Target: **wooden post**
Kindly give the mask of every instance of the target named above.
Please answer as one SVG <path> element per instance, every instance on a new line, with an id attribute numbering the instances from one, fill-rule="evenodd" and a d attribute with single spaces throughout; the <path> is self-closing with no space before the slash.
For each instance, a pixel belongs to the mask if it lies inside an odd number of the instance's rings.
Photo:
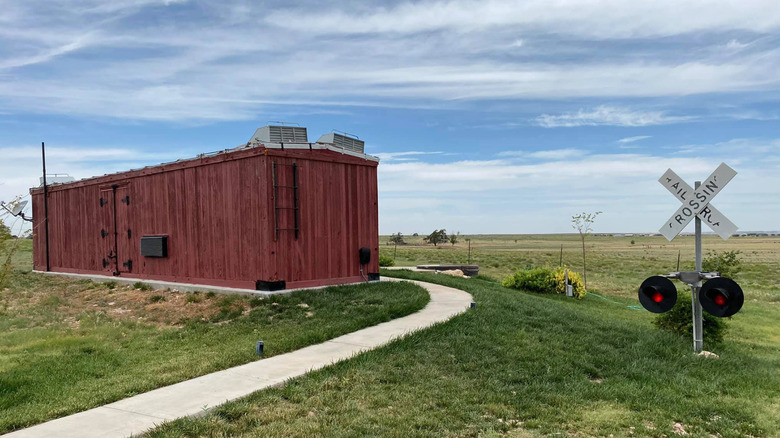
<path id="1" fill-rule="evenodd" d="M 562 263 L 563 249 L 563 245 L 562 243 L 560 253 L 560 257 L 559 266 L 562 267 Z"/>

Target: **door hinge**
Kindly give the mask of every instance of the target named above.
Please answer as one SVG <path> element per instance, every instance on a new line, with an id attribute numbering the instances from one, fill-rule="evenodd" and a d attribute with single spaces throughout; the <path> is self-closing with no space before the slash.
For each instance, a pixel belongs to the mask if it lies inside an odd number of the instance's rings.
<path id="1" fill-rule="evenodd" d="M 132 236 L 131 231 L 129 228 L 127 231 L 127 236 L 129 240 Z"/>
<path id="2" fill-rule="evenodd" d="M 127 204 L 129 207 L 130 202 L 130 198 L 129 195 L 121 199 L 121 202 Z"/>
<path id="3" fill-rule="evenodd" d="M 110 263 L 104 258 L 102 261 L 103 266 L 104 268 L 108 266 Z"/>
<path id="4" fill-rule="evenodd" d="M 122 264 L 122 265 L 128 269 L 128 271 L 132 271 L 132 264 L 133 264 L 132 260 L 128 260 Z"/>
<path id="5" fill-rule="evenodd" d="M 105 229 L 101 229 L 101 237 L 104 238 L 108 236 L 109 234 Z"/>
<path id="6" fill-rule="evenodd" d="M 108 204 L 108 201 L 104 199 L 101 196 L 100 201 L 100 207 L 104 206 L 104 205 Z"/>

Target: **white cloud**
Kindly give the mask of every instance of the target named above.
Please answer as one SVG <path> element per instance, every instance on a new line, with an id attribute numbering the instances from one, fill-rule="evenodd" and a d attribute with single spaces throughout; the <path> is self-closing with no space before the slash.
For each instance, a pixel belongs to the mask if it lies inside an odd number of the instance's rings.
<path id="1" fill-rule="evenodd" d="M 772 113 L 762 112 L 750 110 L 746 110 L 738 112 L 732 114 L 728 114 L 727 117 L 736 120 L 754 120 L 763 121 L 776 120 L 780 120 L 780 116 L 776 113 Z"/>
<path id="2" fill-rule="evenodd" d="M 766 140 L 761 140 L 742 138 L 738 138 L 712 144 L 688 144 L 671 147 L 673 154 L 677 156 L 689 155 L 690 156 L 733 156 L 733 160 L 740 162 L 744 162 L 745 160 L 756 159 L 764 163 L 780 163 L 780 139 Z"/>
<path id="3" fill-rule="evenodd" d="M 780 50 L 769 44 L 723 55 L 724 41 L 736 40 L 732 31 L 775 32 L 779 22 L 776 2 L 752 3 L 734 10 L 673 1 L 663 7 L 622 2 L 546 2 L 464 1 L 404 3 L 388 7 L 365 4 L 346 10 L 324 4 L 319 7 L 202 1 L 186 10 L 185 5 L 173 5 L 180 17 L 159 9 L 170 2 L 140 0 L 105 3 L 84 0 L 64 3 L 49 9 L 17 4 L 0 14 L 9 24 L 0 27 L 0 101 L 11 111 L 171 121 L 253 119 L 269 105 L 356 105 L 394 107 L 452 107 L 464 102 L 487 100 L 653 97 L 779 89 Z M 694 31 L 731 35 L 707 47 L 713 50 L 685 51 L 685 44 L 648 53 L 624 48 L 623 39 L 690 34 Z M 583 120 L 588 111 L 583 114 L 543 115 L 539 122 L 565 126 L 580 123 L 599 123 L 600 117 Z M 619 38 L 618 44 L 586 45 L 576 38 Z M 681 120 L 677 117 L 660 114 L 663 124 Z M 654 123 L 629 120 L 630 126 Z M 155 14 L 155 20 L 145 20 L 143 14 Z M 354 31 L 363 32 L 359 37 L 343 34 Z"/>
<path id="4" fill-rule="evenodd" d="M 96 37 L 94 35 L 89 34 L 78 37 L 69 43 L 43 50 L 31 56 L 22 56 L 17 58 L 13 58 L 0 61 L 0 71 L 7 69 L 48 62 L 57 57 L 69 53 L 74 52 L 89 45 L 89 40 Z"/>
<path id="5" fill-rule="evenodd" d="M 530 153 L 528 157 L 550 160 L 561 160 L 569 158 L 578 157 L 583 157 L 589 153 L 585 150 L 572 148 L 565 149 L 545 150 Z"/>
<path id="6" fill-rule="evenodd" d="M 606 106 L 599 106 L 591 110 L 580 109 L 578 112 L 555 115 L 543 114 L 536 118 L 537 125 L 548 128 L 591 126 L 617 126 L 636 127 L 677 123 L 694 120 L 692 116 L 668 116 L 664 111 L 644 111 Z"/>
<path id="7" fill-rule="evenodd" d="M 628 137 L 620 139 L 617 142 L 624 145 L 627 144 L 647 139 L 652 138 L 652 136 L 634 136 L 632 137 Z"/>
<path id="8" fill-rule="evenodd" d="M 588 38 L 638 38 L 671 36 L 693 32 L 741 30 L 756 32 L 768 32 L 780 27 L 780 7 L 777 2 L 770 0 L 744 2 L 735 7 L 733 2 L 726 0 L 703 2 L 664 0 L 649 3 L 614 0 L 591 1 L 565 0 L 519 2 L 508 0 L 450 0 L 452 1 L 405 2 L 389 8 L 352 8 L 347 12 L 340 10 L 313 11 L 309 8 L 274 10 L 266 18 L 266 23 L 302 31 L 331 34 L 374 33 L 386 33 L 395 34 L 428 32 L 446 29 L 468 32 L 493 29 L 504 26 L 513 26 L 520 32 L 538 31 L 571 35 Z"/>
<path id="9" fill-rule="evenodd" d="M 545 160 L 562 160 L 574 157 L 583 157 L 588 154 L 588 151 L 582 149 L 570 148 L 565 148 L 563 149 L 556 149 L 532 151 L 504 151 L 497 154 L 498 156 L 503 157 L 525 158 L 529 158 Z"/>
<path id="10" fill-rule="evenodd" d="M 111 147 L 103 148 L 63 147 L 46 147 L 47 160 L 70 163 L 120 161 L 150 161 L 171 159 L 176 156 L 177 152 L 173 151 L 165 153 L 155 153 L 143 152 L 132 149 Z M 13 164 L 11 160 L 41 160 L 41 150 L 36 147 L 23 146 L 21 147 L 0 147 L 0 156 L 4 157 L 6 163 Z"/>
<path id="11" fill-rule="evenodd" d="M 260 58 L 243 58 L 239 64 L 221 64 L 187 52 L 164 59 L 149 61 L 118 61 L 92 70 L 62 71 L 58 78 L 41 78 L 22 76 L 0 83 L 0 97 L 15 110 L 158 120 L 183 120 L 200 119 L 221 120 L 252 119 L 267 104 L 322 105 L 326 106 L 349 105 L 428 107 L 435 103 L 492 99 L 538 99 L 580 97 L 640 97 L 751 90 L 780 84 L 780 79 L 768 65 L 780 62 L 780 51 L 755 62 L 740 61 L 732 65 L 708 65 L 697 63 L 662 66 L 620 65 L 535 65 L 511 66 L 492 63 L 451 65 L 391 67 L 374 58 L 351 61 L 349 70 L 344 68 L 348 55 L 333 54 L 321 62 L 303 57 L 280 58 L 277 64 L 268 65 Z M 606 106 L 558 115 L 542 114 L 536 122 L 546 127 L 596 125 L 643 126 L 688 121 L 692 117 L 668 115 L 661 111 L 642 111 Z M 416 58 L 400 62 L 417 63 Z"/>
<path id="12" fill-rule="evenodd" d="M 742 43 L 735 39 L 733 39 L 727 42 L 725 46 L 726 50 L 738 51 L 750 46 L 750 43 Z"/>
<path id="13" fill-rule="evenodd" d="M 437 155 L 442 154 L 442 152 L 436 151 L 424 152 L 426 151 L 406 151 L 402 152 L 395 152 L 385 153 L 383 152 L 371 154 L 377 157 L 383 162 L 400 161 L 414 161 L 420 158 L 420 156 L 427 155 Z"/>
<path id="14" fill-rule="evenodd" d="M 736 139 L 727 142 L 699 146 L 698 153 L 688 150 L 685 160 L 653 154 L 595 154 L 567 158 L 564 163 L 553 157 L 533 163 L 518 163 L 509 159 L 459 161 L 439 163 L 425 162 L 380 164 L 379 172 L 381 232 L 422 232 L 436 228 L 459 229 L 466 233 L 489 229 L 494 233 L 569 232 L 570 215 L 583 211 L 604 211 L 596 225 L 596 231 L 616 231 L 655 232 L 679 205 L 656 181 L 668 167 L 691 183 L 708 175 L 724 160 L 740 173 L 718 198 L 717 207 L 743 230 L 776 229 L 780 216 L 780 199 L 776 195 L 776 188 L 780 182 L 780 157 L 780 144 L 780 140 Z M 417 198 L 447 200 L 447 203 L 425 204 L 405 200 Z"/>

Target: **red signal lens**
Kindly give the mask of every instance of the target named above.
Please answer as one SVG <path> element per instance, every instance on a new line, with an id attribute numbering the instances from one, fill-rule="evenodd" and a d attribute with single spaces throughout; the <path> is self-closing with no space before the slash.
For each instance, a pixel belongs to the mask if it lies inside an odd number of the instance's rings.
<path id="1" fill-rule="evenodd" d="M 677 300 L 677 292 L 673 283 L 667 278 L 659 276 L 652 276 L 643 281 L 638 290 L 638 298 L 642 306 L 645 309 L 653 313 L 663 313 L 671 310 Z"/>
<path id="2" fill-rule="evenodd" d="M 734 315 L 742 308 L 744 301 L 744 295 L 740 286 L 732 280 L 724 277 L 717 277 L 707 281 L 702 287 L 699 296 L 699 301 L 705 311 L 716 317 L 728 317 Z"/>

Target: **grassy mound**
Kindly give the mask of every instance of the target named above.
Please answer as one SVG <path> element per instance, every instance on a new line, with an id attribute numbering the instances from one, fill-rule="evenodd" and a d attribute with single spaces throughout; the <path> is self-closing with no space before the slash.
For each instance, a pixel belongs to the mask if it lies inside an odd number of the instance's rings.
<path id="1" fill-rule="evenodd" d="M 449 321 L 344 362 L 297 379 L 283 387 L 263 391 L 217 409 L 203 418 L 178 420 L 148 433 L 152 437 L 236 436 L 336 437 L 367 436 L 423 437 L 438 436 L 654 436 L 670 436 L 683 430 L 691 436 L 777 436 L 780 431 L 780 354 L 775 343 L 753 333 L 727 338 L 716 361 L 691 354 L 691 341 L 651 327 L 652 314 L 627 307 L 636 301 L 623 300 L 625 305 L 591 296 L 576 301 L 559 295 L 540 295 L 501 288 L 500 284 L 476 279 L 467 280 L 440 275 L 392 271 L 383 274 L 419 279 L 467 290 L 474 295 L 478 307 Z M 744 312 L 760 324 L 775 326 L 771 314 L 760 314 L 758 305 L 747 304 Z"/>
<path id="2" fill-rule="evenodd" d="M 31 273 L 18 272 L 13 275 L 10 288 L 0 292 L 0 433 L 5 432 L 94 407 L 156 388 L 255 360 L 255 341 L 264 340 L 266 357 L 295 350 L 417 311 L 430 301 L 427 292 L 415 285 L 378 283 L 305 291 L 263 299 L 209 294 L 178 294 L 117 285 L 65 280 Z"/>

